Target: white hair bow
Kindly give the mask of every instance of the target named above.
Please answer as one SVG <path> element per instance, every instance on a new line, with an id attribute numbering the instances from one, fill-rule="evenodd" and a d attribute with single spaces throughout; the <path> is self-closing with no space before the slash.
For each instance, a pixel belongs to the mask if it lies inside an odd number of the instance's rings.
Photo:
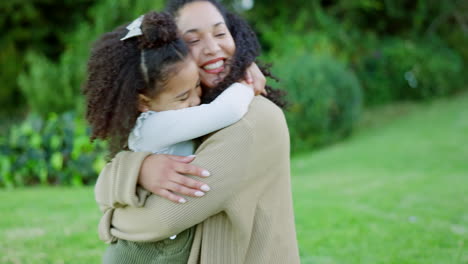
<path id="1" fill-rule="evenodd" d="M 124 37 L 120 39 L 122 41 L 132 37 L 144 35 L 141 29 L 141 26 L 144 15 L 142 15 L 136 19 L 125 28 L 129 30 L 129 31 Z"/>

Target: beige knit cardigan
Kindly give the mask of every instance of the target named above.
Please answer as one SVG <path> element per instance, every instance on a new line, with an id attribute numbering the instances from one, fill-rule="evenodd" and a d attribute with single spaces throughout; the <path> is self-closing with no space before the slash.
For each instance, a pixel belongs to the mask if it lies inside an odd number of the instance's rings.
<path id="1" fill-rule="evenodd" d="M 149 153 L 121 152 L 101 172 L 95 188 L 96 200 L 104 214 L 99 225 L 100 238 L 108 243 L 120 239 L 135 241 L 159 241 L 196 225 L 196 232 L 188 263 L 225 264 L 249 263 L 256 264 L 291 264 L 300 263 L 297 244 L 292 202 L 290 178 L 289 136 L 287 126 L 282 111 L 267 99 L 257 96 L 253 101 L 246 116 L 238 122 L 207 137 L 197 151 L 197 157 L 193 163 L 210 171 L 212 176 L 202 180 L 212 188 L 203 198 L 189 198 L 186 204 L 177 204 L 150 193 L 137 186 L 138 173 L 142 162 Z"/>

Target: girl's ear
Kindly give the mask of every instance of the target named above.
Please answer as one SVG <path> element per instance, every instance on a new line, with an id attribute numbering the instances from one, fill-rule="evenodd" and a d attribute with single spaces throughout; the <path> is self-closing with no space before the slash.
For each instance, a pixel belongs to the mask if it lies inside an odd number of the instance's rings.
<path id="1" fill-rule="evenodd" d="M 145 112 L 149 111 L 149 104 L 151 100 L 150 98 L 143 94 L 139 94 L 138 97 L 138 110 L 141 112 Z"/>

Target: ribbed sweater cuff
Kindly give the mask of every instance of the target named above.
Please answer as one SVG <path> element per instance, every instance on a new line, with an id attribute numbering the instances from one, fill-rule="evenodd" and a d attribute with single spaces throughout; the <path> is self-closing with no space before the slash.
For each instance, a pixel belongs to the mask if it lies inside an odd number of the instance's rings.
<path id="1" fill-rule="evenodd" d="M 138 178 L 141 166 L 146 157 L 152 154 L 151 152 L 135 152 L 125 151 L 117 154 L 113 163 L 112 175 L 116 177 L 112 190 L 116 202 L 122 205 L 127 205 L 133 207 L 143 207 L 146 199 L 150 194 L 150 192 L 139 187 L 137 187 L 138 183 Z"/>

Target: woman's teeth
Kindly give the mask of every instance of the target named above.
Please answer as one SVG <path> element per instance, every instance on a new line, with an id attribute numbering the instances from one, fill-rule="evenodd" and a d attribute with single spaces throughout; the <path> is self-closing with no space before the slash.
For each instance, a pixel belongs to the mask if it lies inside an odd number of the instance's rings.
<path id="1" fill-rule="evenodd" d="M 224 64 L 224 60 L 220 60 L 214 63 L 203 66 L 204 69 L 208 70 L 212 70 L 217 69 L 223 66 Z"/>

